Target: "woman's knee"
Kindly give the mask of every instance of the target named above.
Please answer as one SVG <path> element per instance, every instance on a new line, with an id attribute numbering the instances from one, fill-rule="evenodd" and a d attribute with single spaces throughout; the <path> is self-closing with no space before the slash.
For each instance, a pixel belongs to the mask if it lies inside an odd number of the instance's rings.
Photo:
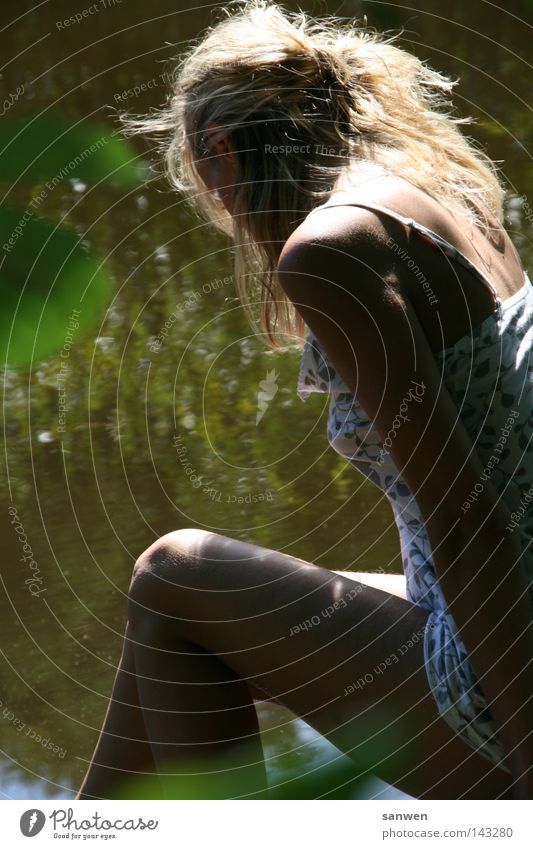
<path id="1" fill-rule="evenodd" d="M 199 545 L 210 533 L 199 528 L 184 528 L 166 534 L 159 538 L 138 557 L 134 565 L 128 593 L 129 607 L 132 618 L 136 618 L 143 609 L 147 613 L 153 611 L 157 613 L 162 612 L 171 597 L 175 598 L 175 593 L 181 586 L 190 588 L 191 584 L 190 574 L 194 571 L 188 567 L 195 566 L 197 573 L 200 560 Z"/>

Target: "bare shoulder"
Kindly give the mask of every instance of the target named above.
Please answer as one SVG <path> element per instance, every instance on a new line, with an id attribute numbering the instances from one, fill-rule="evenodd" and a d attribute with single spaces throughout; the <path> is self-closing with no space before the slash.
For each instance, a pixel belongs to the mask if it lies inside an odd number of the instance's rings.
<path id="1" fill-rule="evenodd" d="M 371 262 L 383 271 L 389 254 L 388 247 L 391 236 L 398 235 L 398 223 L 378 217 L 372 210 L 361 207 L 345 205 L 335 202 L 315 210 L 294 230 L 285 243 L 278 259 L 278 271 L 289 270 L 297 270 L 301 266 L 318 262 L 345 266 L 355 260 Z M 330 272 L 335 270 L 330 264 Z"/>
<path id="2" fill-rule="evenodd" d="M 401 239 L 406 232 L 400 220 L 377 211 L 376 207 L 382 207 L 403 217 L 422 218 L 427 227 L 441 229 L 443 224 L 439 219 L 439 205 L 423 191 L 407 181 L 393 174 L 367 174 L 365 170 L 357 183 L 348 186 L 343 182 L 332 194 L 327 202 L 311 212 L 289 237 L 280 255 L 281 266 L 296 259 L 301 262 L 307 252 L 316 256 L 318 252 L 308 249 L 322 245 L 358 257 L 365 255 L 371 256 L 376 260 L 386 264 L 386 258 L 390 256 L 391 239 Z"/>

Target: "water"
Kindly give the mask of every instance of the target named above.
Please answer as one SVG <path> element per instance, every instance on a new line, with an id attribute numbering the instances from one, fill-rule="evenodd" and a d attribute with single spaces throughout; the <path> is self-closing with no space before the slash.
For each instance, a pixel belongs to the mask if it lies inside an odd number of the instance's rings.
<path id="1" fill-rule="evenodd" d="M 282 550 L 330 568 L 401 571 L 397 534 L 388 505 L 376 489 L 327 448 L 325 438 L 326 396 L 313 396 L 304 407 L 294 393 L 298 364 L 295 354 L 271 355 L 251 335 L 231 287 L 231 247 L 186 211 L 180 198 L 159 181 L 129 192 L 65 177 L 44 200 L 41 213 L 54 221 L 64 218 L 105 261 L 114 282 L 113 303 L 92 338 L 75 338 L 70 350 L 65 431 L 58 431 L 58 356 L 6 378 L 4 466 L 2 470 L 2 516 L 14 504 L 39 570 L 39 595 L 28 591 L 28 567 L 11 525 L 3 535 L 2 606 L 0 619 L 1 789 L 4 798 L 73 798 L 100 728 L 120 652 L 125 613 L 125 595 L 134 559 L 158 536 L 177 527 L 200 526 Z M 43 110 L 76 120 L 89 115 L 113 126 L 113 106 L 139 113 L 162 103 L 168 60 L 205 25 L 205 12 L 176 9 L 172 0 L 156 0 L 151 5 L 132 0 L 65 26 L 73 5 L 18 3 L 19 20 L 3 29 L 2 100 L 10 95 L 8 117 L 30 117 Z M 531 255 L 531 221 L 521 195 L 532 198 L 533 172 L 527 148 L 532 126 L 528 108 L 529 82 L 524 62 L 529 46 L 528 3 L 514 0 L 503 11 L 485 3 L 480 24 L 477 5 L 451 0 L 444 20 L 439 3 L 427 0 L 404 11 L 400 4 L 323 3 L 318 11 L 353 15 L 365 12 L 378 27 L 406 27 L 403 43 L 431 62 L 462 78 L 456 104 L 479 121 L 471 133 L 500 163 L 510 187 L 509 228 L 527 266 Z M 260 709 L 272 779 L 338 755 L 332 747 L 288 713 L 265 703 Z M 275 367 L 278 390 L 259 425 L 255 424 L 258 384 Z M 7 201 L 24 205 L 40 188 L 21 184 L 5 187 Z M 155 352 L 149 346 L 178 304 L 181 318 Z M 180 455 L 211 488 L 210 494 L 190 482 Z M 368 798 L 393 791 L 377 780 L 366 787 Z M 282 733 L 268 733 L 269 724 L 283 725 Z"/>

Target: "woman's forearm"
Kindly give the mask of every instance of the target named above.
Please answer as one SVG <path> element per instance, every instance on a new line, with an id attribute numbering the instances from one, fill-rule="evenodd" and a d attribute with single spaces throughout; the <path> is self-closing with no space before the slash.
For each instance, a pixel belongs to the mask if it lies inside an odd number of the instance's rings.
<path id="1" fill-rule="evenodd" d="M 473 668 L 487 701 L 506 754 L 505 762 L 517 782 L 529 770 L 527 780 L 533 784 L 533 611 L 518 537 L 506 530 L 498 531 L 488 520 L 478 533 L 472 525 L 430 537 L 436 575 L 467 651 Z"/>

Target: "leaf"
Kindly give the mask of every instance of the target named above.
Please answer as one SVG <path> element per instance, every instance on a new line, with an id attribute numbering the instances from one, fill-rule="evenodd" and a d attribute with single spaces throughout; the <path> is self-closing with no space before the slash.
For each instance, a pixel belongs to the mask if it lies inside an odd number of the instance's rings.
<path id="1" fill-rule="evenodd" d="M 108 125 L 85 121 L 73 125 L 61 117 L 51 116 L 38 116 L 32 119 L 8 119 L 0 122 L 0 180 L 12 183 L 19 180 L 25 182 L 46 181 L 50 190 L 57 182 L 73 177 L 92 184 L 102 180 L 126 187 L 132 187 L 144 182 L 146 165 L 137 161 L 137 154 L 128 140 L 112 134 Z"/>
<path id="2" fill-rule="evenodd" d="M 206 757 L 203 762 L 202 773 L 197 775 L 193 774 L 194 764 L 177 763 L 173 768 L 171 764 L 165 765 L 165 776 L 145 776 L 125 780 L 113 793 L 114 799 L 149 799 L 200 800 L 252 798 L 264 800 L 331 799 L 351 799 L 363 789 L 368 778 L 368 768 L 358 768 L 344 757 L 339 764 L 322 764 L 300 774 L 289 772 L 277 782 L 263 789 L 254 789 L 250 781 L 238 771 L 233 772 L 225 759 L 220 762 L 213 758 L 212 766 Z M 170 775 L 175 768 L 176 774 Z"/>
<path id="3" fill-rule="evenodd" d="M 13 366 L 22 366 L 60 352 L 65 353 L 64 360 L 69 356 L 72 345 L 101 321 L 103 308 L 110 299 L 111 285 L 106 273 L 99 268 L 99 263 L 82 247 L 78 236 L 71 231 L 34 216 L 30 208 L 22 210 L 0 206 L 0 362 Z"/>

